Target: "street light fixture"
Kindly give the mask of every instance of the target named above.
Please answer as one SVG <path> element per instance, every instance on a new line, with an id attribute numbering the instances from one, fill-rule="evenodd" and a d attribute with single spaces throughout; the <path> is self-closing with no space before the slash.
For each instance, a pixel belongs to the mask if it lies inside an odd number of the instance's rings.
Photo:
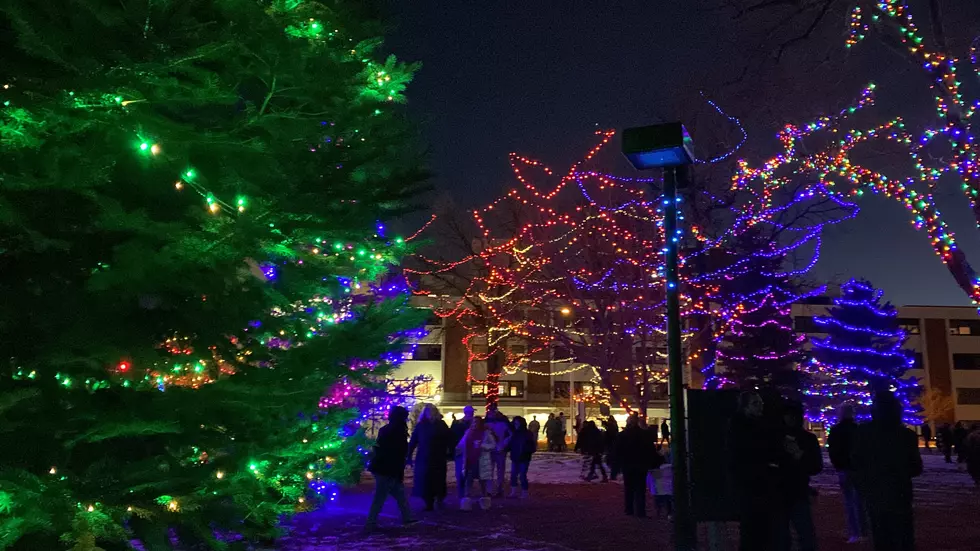
<path id="1" fill-rule="evenodd" d="M 622 135 L 622 151 L 636 169 L 663 168 L 663 189 L 664 233 L 666 241 L 666 279 L 667 333 L 671 430 L 671 451 L 675 505 L 674 528 L 675 549 L 679 551 L 694 551 L 696 546 L 695 528 L 691 511 L 688 478 L 686 420 L 684 397 L 679 301 L 678 252 L 680 231 L 677 227 L 677 207 L 678 167 L 693 164 L 693 141 L 681 122 L 663 124 L 625 129 Z"/>

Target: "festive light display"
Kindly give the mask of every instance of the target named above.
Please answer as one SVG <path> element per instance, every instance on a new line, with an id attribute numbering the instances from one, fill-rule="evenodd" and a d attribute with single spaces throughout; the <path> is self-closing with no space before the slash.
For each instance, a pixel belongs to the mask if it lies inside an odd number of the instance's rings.
<path id="1" fill-rule="evenodd" d="M 6 177 L 1 192 L 0 287 L 7 299 L 0 308 L 4 361 L 0 369 L 0 436 L 25 445 L 0 452 L 0 545 L 85 551 L 134 545 L 149 550 L 237 546 L 276 536 L 281 517 L 336 497 L 338 485 L 357 479 L 370 446 L 361 424 L 375 420 L 419 383 L 386 381 L 406 344 L 415 340 L 422 316 L 407 305 L 405 288 L 384 279 L 411 246 L 376 222 L 407 210 L 407 199 L 423 187 L 424 174 L 406 147 L 406 127 L 393 108 L 415 68 L 378 54 L 373 23 L 338 4 L 314 0 L 246 0 L 217 4 L 143 1 L 114 5 L 84 0 L 71 6 L 13 0 L 0 7 L 6 75 L 0 81 L 0 170 Z M 349 389 L 347 400 L 332 401 L 337 384 Z"/>
<path id="2" fill-rule="evenodd" d="M 890 303 L 881 304 L 882 292 L 867 282 L 852 279 L 841 287 L 841 297 L 835 300 L 835 307 L 829 309 L 827 316 L 814 317 L 814 321 L 827 336 L 811 339 L 813 348 L 811 361 L 804 364 L 804 368 L 811 376 L 812 384 L 804 391 L 808 417 L 811 421 L 832 424 L 836 421 L 839 408 L 844 403 L 853 404 L 859 419 L 869 419 L 874 392 L 891 391 L 899 398 L 904 407 L 904 419 L 906 423 L 917 424 L 921 422 L 918 414 L 920 409 L 915 403 L 920 391 L 917 381 L 903 377 L 907 370 L 914 367 L 914 359 L 910 352 L 901 348 L 908 335 L 900 326 L 896 310 Z"/>

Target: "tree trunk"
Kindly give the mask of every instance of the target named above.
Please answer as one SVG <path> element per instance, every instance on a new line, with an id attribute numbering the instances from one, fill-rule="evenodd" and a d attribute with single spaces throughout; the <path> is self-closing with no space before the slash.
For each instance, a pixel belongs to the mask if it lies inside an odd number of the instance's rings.
<path id="1" fill-rule="evenodd" d="M 489 411 L 496 406 L 499 400 L 499 381 L 502 373 L 503 359 L 503 355 L 502 351 L 498 351 L 487 358 L 487 388 L 485 409 Z"/>

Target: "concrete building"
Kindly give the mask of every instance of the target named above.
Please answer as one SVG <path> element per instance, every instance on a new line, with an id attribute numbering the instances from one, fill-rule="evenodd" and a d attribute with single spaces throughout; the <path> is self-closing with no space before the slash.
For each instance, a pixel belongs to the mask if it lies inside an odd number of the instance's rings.
<path id="1" fill-rule="evenodd" d="M 925 388 L 937 388 L 953 398 L 955 404 L 954 421 L 980 421 L 980 317 L 972 307 L 905 306 L 899 308 L 899 316 L 910 336 L 905 347 L 915 352 L 916 368 L 908 374 L 917 377 Z M 431 316 L 427 324 L 428 335 L 422 339 L 394 374 L 395 379 L 408 379 L 422 375 L 432 379 L 417 389 L 418 399 L 438 403 L 448 419 L 454 413 L 458 415 L 466 404 L 482 411 L 486 390 L 483 384 L 467 381 L 467 350 L 461 341 L 466 331 L 452 320 Z M 575 364 L 553 362 L 546 352 L 534 359 L 534 374 L 523 371 L 501 376 L 500 410 L 508 416 L 523 415 L 529 420 L 535 415 L 542 424 L 548 413 L 564 411 L 570 423 L 576 412 L 584 414 L 584 408 L 570 396 L 572 388 L 575 394 L 590 393 L 592 389 L 589 375 Z M 794 304 L 792 311 L 796 331 L 821 337 L 820 326 L 813 322 L 813 317 L 823 315 L 832 304 L 831 297 L 813 297 L 803 304 Z M 651 402 L 647 417 L 659 420 L 669 415 L 665 384 L 657 399 Z M 472 376 L 476 379 L 486 379 L 486 362 L 474 362 Z M 612 413 L 625 422 L 625 410 L 613 408 Z M 696 369 L 692 385 L 700 385 Z M 692 380 L 689 371 L 685 380 Z"/>

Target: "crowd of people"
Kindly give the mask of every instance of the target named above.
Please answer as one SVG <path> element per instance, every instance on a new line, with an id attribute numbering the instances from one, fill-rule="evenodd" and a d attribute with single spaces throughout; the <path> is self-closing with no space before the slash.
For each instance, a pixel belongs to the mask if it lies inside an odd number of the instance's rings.
<path id="1" fill-rule="evenodd" d="M 405 524 L 413 522 L 403 483 L 405 466 L 415 469 L 412 496 L 422 499 L 427 511 L 445 507 L 449 461 L 453 463 L 459 507 L 463 510 L 489 509 L 492 498 L 503 498 L 509 485 L 509 498 L 527 498 L 529 494 L 528 470 L 543 428 L 548 451 L 565 451 L 565 414 L 549 415 L 542 428 L 535 415 L 529 424 L 521 415 L 510 419 L 493 407 L 485 417 L 476 416 L 470 406 L 449 427 L 437 408 L 429 403 L 409 436 L 408 413 L 403 407 L 392 408 L 388 424 L 380 430 L 370 467 L 377 484 L 368 517 L 368 529 L 374 526 L 385 499 L 394 496 Z M 818 438 L 804 428 L 804 410 L 800 403 L 747 391 L 739 397 L 739 407 L 730 424 L 726 452 L 740 523 L 740 548 L 744 551 L 781 551 L 793 548 L 793 539 L 801 551 L 816 550 L 816 533 L 812 515 L 810 478 L 823 470 L 823 459 Z M 923 472 L 917 434 L 903 424 L 901 405 L 893 395 L 883 392 L 875 397 L 870 422 L 857 423 L 852 406 L 843 406 L 827 437 L 830 461 L 838 476 L 850 543 L 872 538 L 876 549 L 913 549 L 912 479 Z M 586 481 L 623 479 L 624 513 L 646 518 L 647 491 L 654 495 L 657 516 L 671 517 L 673 510 L 669 423 L 649 425 L 635 413 L 629 416 L 622 431 L 612 415 L 600 421 L 575 419 L 575 451 L 582 454 L 581 478 Z M 937 432 L 937 446 L 950 462 L 954 451 L 980 487 L 980 427 L 942 426 Z M 507 459 L 511 464 L 509 482 L 505 478 Z"/>

